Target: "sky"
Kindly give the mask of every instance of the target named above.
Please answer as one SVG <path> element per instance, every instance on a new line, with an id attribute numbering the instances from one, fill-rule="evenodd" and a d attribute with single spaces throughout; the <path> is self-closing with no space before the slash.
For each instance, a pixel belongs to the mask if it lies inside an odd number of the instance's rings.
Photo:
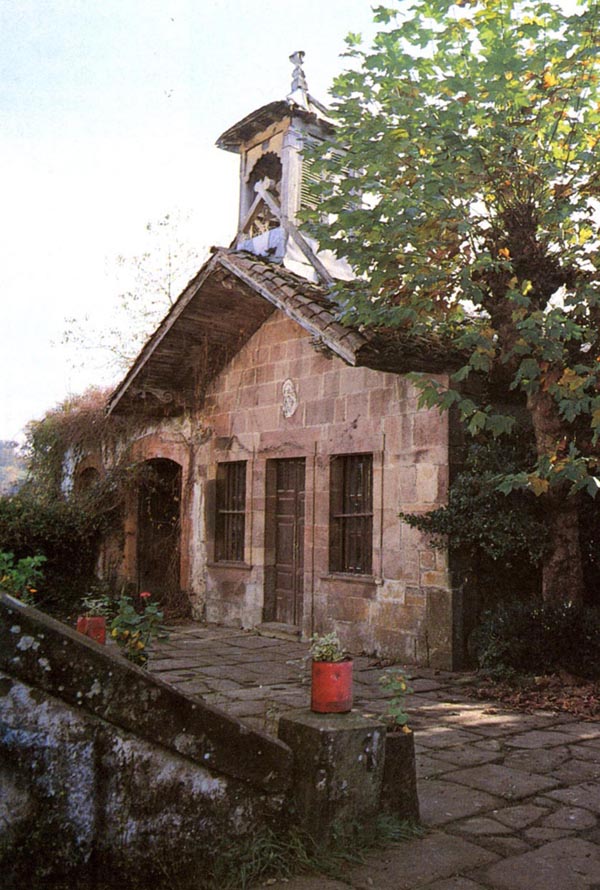
<path id="1" fill-rule="evenodd" d="M 347 32 L 373 33 L 370 0 L 305 0 L 296 4 L 273 0 L 71 0 L 0 0 L 0 439 L 20 438 L 24 424 L 92 384 L 116 384 L 120 376 L 98 352 L 62 342 L 73 316 L 90 330 L 108 325 L 116 314 L 123 281 L 116 257 L 135 257 L 153 247 L 145 227 L 169 215 L 180 220 L 179 238 L 203 256 L 211 245 L 231 243 L 237 224 L 238 156 L 216 149 L 215 140 L 228 127 L 258 107 L 288 95 L 292 69 L 288 56 L 298 48 L 307 52 L 304 66 L 311 94 L 325 101 L 332 78 L 346 66 L 341 56 Z"/>

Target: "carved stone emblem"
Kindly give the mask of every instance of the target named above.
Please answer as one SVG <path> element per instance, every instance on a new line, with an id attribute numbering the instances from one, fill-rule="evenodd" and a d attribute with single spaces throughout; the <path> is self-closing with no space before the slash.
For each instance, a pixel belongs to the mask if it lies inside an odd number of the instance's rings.
<path id="1" fill-rule="evenodd" d="M 282 386 L 283 401 L 282 406 L 282 410 L 284 417 L 288 418 L 294 415 L 298 407 L 299 402 L 295 385 L 291 379 L 286 379 Z"/>

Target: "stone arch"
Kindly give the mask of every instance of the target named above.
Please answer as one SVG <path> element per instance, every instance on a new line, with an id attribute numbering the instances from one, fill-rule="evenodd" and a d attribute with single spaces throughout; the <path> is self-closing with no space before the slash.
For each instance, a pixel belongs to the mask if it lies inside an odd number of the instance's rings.
<path id="1" fill-rule="evenodd" d="M 100 479 L 100 472 L 97 467 L 90 465 L 78 468 L 74 480 L 74 492 L 79 495 L 88 492 Z"/>
<path id="2" fill-rule="evenodd" d="M 249 173 L 247 180 L 250 194 L 249 198 L 250 204 L 254 199 L 255 195 L 254 188 L 257 183 L 265 179 L 269 180 L 272 184 L 270 188 L 274 196 L 279 200 L 281 191 L 282 165 L 280 157 L 274 152 L 267 152 L 259 157 Z M 248 234 L 252 237 L 280 226 L 280 221 L 265 204 L 262 204 L 253 217 Z"/>

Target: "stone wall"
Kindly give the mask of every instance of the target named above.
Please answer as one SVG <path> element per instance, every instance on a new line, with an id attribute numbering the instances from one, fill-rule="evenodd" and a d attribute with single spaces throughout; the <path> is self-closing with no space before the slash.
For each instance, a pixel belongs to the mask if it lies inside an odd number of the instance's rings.
<path id="1" fill-rule="evenodd" d="M 46 857 L 56 865 L 62 857 L 89 870 L 123 869 L 121 886 L 131 886 L 137 863 L 144 862 L 144 887 L 163 871 L 200 876 L 233 839 L 269 826 L 285 827 L 285 797 L 290 781 L 292 754 L 285 744 L 255 731 L 198 699 L 186 697 L 88 639 L 4 594 L 0 594 L 0 839 L 3 850 L 2 872 L 8 876 L 16 860 L 25 869 L 24 855 L 42 857 L 35 865 L 39 877 Z"/>
<path id="2" fill-rule="evenodd" d="M 427 536 L 399 521 L 399 512 L 426 512 L 446 503 L 452 450 L 449 414 L 418 408 L 418 393 L 406 376 L 353 367 L 315 345 L 301 326 L 277 309 L 214 381 L 201 408 L 185 420 L 167 420 L 138 438 L 133 451 L 141 461 L 166 456 L 182 465 L 181 556 L 181 585 L 191 600 L 194 618 L 250 628 L 263 622 L 268 570 L 266 552 L 268 462 L 283 458 L 305 459 L 305 502 L 304 565 L 301 630 L 304 639 L 313 633 L 336 629 L 347 648 L 443 668 L 459 667 L 463 648 L 458 630 L 462 625 L 460 596 L 453 589 L 445 551 L 433 549 Z M 329 519 L 330 461 L 333 455 L 371 453 L 373 458 L 373 566 L 371 575 L 346 575 L 329 571 Z M 243 563 L 225 563 L 215 560 L 215 493 L 217 464 L 238 459 L 247 462 L 245 553 Z M 126 519 L 124 572 L 126 579 L 136 582 L 136 503 L 133 497 Z M 297 399 L 297 409 L 289 416 L 283 415 L 283 382 L 291 380 Z"/>
<path id="3" fill-rule="evenodd" d="M 210 389 L 202 414 L 202 424 L 212 432 L 209 440 L 198 450 L 196 470 L 206 490 L 203 549 L 206 554 L 206 617 L 213 621 L 253 626 L 262 621 L 265 583 L 266 481 L 269 459 L 303 457 L 306 462 L 303 635 L 335 628 L 349 648 L 448 668 L 452 662 L 452 594 L 445 553 L 431 548 L 426 536 L 400 522 L 397 513 L 428 511 L 446 502 L 448 484 L 448 416 L 417 407 L 417 392 L 405 376 L 349 367 L 339 359 L 315 349 L 307 332 L 280 312 L 275 312 L 240 352 Z M 329 467 L 331 455 L 360 452 L 373 454 L 373 570 L 370 576 L 332 574 L 329 570 L 328 538 L 329 520 Z M 218 461 L 247 460 L 248 476 L 245 564 L 236 566 L 214 563 L 213 490 Z M 282 408 L 282 383 L 291 379 L 299 402 L 294 415 L 285 418 Z"/>

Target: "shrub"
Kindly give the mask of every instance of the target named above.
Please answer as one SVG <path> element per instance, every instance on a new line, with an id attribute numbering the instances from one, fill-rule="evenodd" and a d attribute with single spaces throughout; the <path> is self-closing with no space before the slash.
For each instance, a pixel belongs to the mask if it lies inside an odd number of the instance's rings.
<path id="1" fill-rule="evenodd" d="M 93 579 L 97 550 L 99 523 L 83 510 L 80 504 L 57 499 L 40 500 L 26 490 L 10 497 L 0 497 L 0 551 L 13 553 L 16 562 L 41 555 L 45 558 L 44 571 L 44 583 L 35 604 L 61 617 L 66 616 L 74 609 L 83 589 L 87 588 Z"/>
<path id="2" fill-rule="evenodd" d="M 562 670 L 586 679 L 600 678 L 600 610 L 574 604 L 569 602 L 559 603 L 523 602 L 514 601 L 502 604 L 492 611 L 485 613 L 481 623 L 471 637 L 470 646 L 480 667 L 497 676 L 504 676 L 516 673 L 541 674 Z"/>
<path id="3" fill-rule="evenodd" d="M 114 451 L 121 437 L 126 438 L 131 425 L 126 419 L 107 417 L 105 407 L 107 392 L 91 388 L 86 393 L 68 400 L 47 413 L 42 420 L 30 424 L 27 430 L 26 457 L 27 475 L 17 494 L 0 498 L 0 549 L 14 554 L 17 560 L 41 554 L 46 558 L 44 588 L 38 605 L 61 618 L 69 616 L 77 607 L 82 594 L 93 584 L 99 545 L 103 531 L 121 527 L 121 512 L 128 486 L 134 483 L 135 473 L 125 453 L 110 470 L 83 487 L 73 486 L 71 470 L 83 456 L 97 452 L 100 443 Z"/>
<path id="4" fill-rule="evenodd" d="M 430 535 L 432 546 L 444 549 L 448 545 L 454 561 L 454 571 L 463 571 L 477 591 L 477 598 L 483 607 L 491 607 L 502 598 L 514 596 L 515 589 L 532 596 L 540 592 L 540 566 L 547 545 L 547 529 L 539 500 L 530 493 L 516 492 L 506 495 L 498 490 L 498 483 L 503 474 L 516 472 L 528 465 L 530 457 L 528 438 L 524 435 L 507 441 L 478 441 L 470 444 L 465 456 L 465 463 L 450 487 L 447 505 L 423 514 L 400 514 L 400 518 L 409 525 Z"/>
<path id="5" fill-rule="evenodd" d="M 164 616 L 157 603 L 148 603 L 151 593 L 144 592 L 140 593 L 141 607 L 137 611 L 131 597 L 123 595 L 117 604 L 118 610 L 111 623 L 111 635 L 116 641 L 126 658 L 141 667 L 146 667 L 152 642 L 157 638 L 166 638 L 168 635 L 162 623 Z"/>
<path id="6" fill-rule="evenodd" d="M 21 558 L 16 562 L 13 553 L 0 551 L 0 587 L 15 597 L 21 600 L 27 605 L 36 605 L 36 595 L 44 574 L 41 567 L 47 559 L 42 555 Z"/>

